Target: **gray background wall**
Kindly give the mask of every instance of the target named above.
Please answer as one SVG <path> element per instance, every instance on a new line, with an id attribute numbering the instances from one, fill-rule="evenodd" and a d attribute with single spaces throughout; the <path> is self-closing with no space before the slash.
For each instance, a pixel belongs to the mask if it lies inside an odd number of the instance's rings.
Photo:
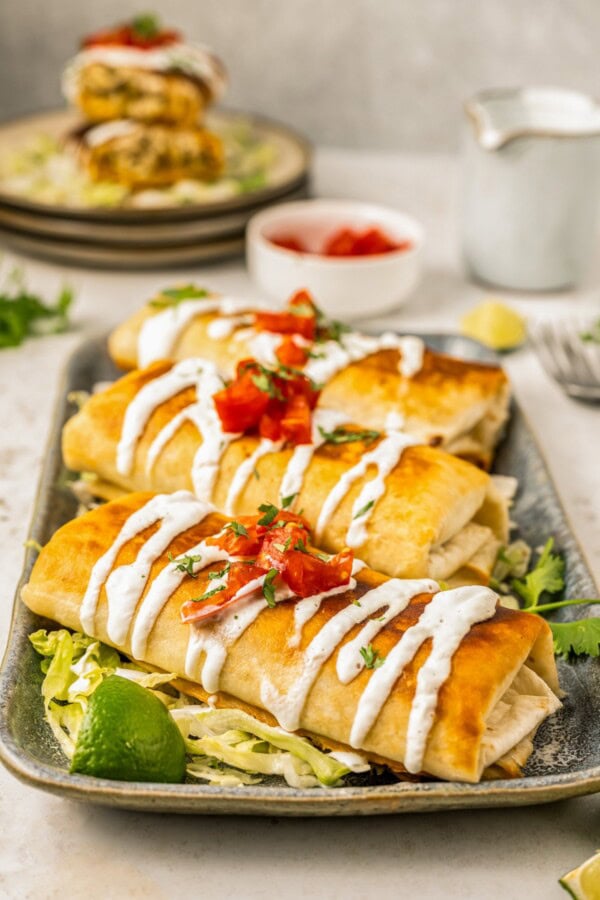
<path id="1" fill-rule="evenodd" d="M 457 144 L 461 101 L 478 88 L 538 82 L 597 91 L 599 78 L 600 0 L 169 0 L 94 0 L 0 0 L 0 119 L 60 104 L 59 74 L 64 61 L 74 52 L 79 35 L 151 7 L 192 37 L 207 42 L 225 58 L 232 77 L 228 103 L 290 121 L 317 143 L 386 149 L 450 151 Z"/>

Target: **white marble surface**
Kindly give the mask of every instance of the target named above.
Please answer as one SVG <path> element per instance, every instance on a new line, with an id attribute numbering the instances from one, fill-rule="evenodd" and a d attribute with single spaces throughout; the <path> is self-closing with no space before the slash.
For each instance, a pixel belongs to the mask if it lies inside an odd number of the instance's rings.
<path id="1" fill-rule="evenodd" d="M 586 798 L 538 808 L 347 820 L 267 820 L 154 816 L 104 810 L 60 800 L 22 785 L 0 770 L 0 898 L 128 898 L 246 897 L 393 898 L 523 898 L 545 900 L 566 896 L 557 885 L 557 877 L 590 855 L 600 841 L 598 798 Z M 22 550 L 59 376 L 68 355 L 84 335 L 106 329 L 142 302 L 155 286 L 190 276 L 217 289 L 253 292 L 241 263 L 170 273 L 115 275 L 79 270 L 61 271 L 40 262 L 25 262 L 31 285 L 49 295 L 66 279 L 78 290 L 73 332 L 30 342 L 20 348 L 0 352 L 0 580 L 4 601 L 0 608 L 0 647 L 8 630 L 11 594 L 22 564 Z M 428 230 L 427 274 L 410 303 L 385 321 L 400 328 L 455 329 L 460 312 L 490 293 L 463 280 L 458 261 L 456 218 L 456 169 L 452 160 L 443 156 L 412 157 L 323 150 L 316 157 L 316 188 L 323 196 L 350 196 L 386 202 L 419 216 Z M 600 410 L 575 404 L 547 379 L 529 348 L 506 358 L 517 395 L 542 443 L 563 501 L 596 578 L 600 582 L 600 472 L 597 449 L 600 444 Z M 589 286 L 571 294 L 507 298 L 530 317 L 600 314 L 600 280 L 597 276 Z"/>

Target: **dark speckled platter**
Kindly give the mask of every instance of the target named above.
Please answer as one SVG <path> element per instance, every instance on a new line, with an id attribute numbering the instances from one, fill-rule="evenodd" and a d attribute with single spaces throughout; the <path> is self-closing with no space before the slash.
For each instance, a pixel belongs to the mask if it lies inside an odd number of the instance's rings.
<path id="1" fill-rule="evenodd" d="M 231 789 L 197 784 L 169 785 L 119 782 L 68 774 L 66 763 L 43 717 L 38 660 L 27 639 L 29 632 L 48 624 L 31 613 L 18 601 L 20 585 L 27 581 L 36 553 L 29 549 L 15 601 L 11 633 L 0 677 L 0 759 L 17 777 L 30 784 L 63 796 L 116 807 L 162 812 L 308 816 L 324 815 L 365 815 L 535 804 L 600 791 L 600 660 L 582 660 L 572 664 L 560 663 L 561 683 L 567 694 L 562 710 L 539 729 L 535 751 L 522 778 L 473 785 L 437 782 L 364 785 L 332 789 L 299 790 L 275 783 Z M 597 590 L 561 506 L 547 468 L 522 412 L 515 406 L 507 434 L 498 453 L 495 471 L 517 476 L 521 487 L 512 513 L 522 537 L 535 547 L 554 534 L 556 544 L 566 557 L 568 577 L 567 593 L 571 596 L 597 596 Z M 31 538 L 44 544 L 56 529 L 75 514 L 75 502 L 66 485 L 60 450 L 61 427 L 72 411 L 66 395 L 72 390 L 89 390 L 94 383 L 117 376 L 105 352 L 103 338 L 86 341 L 70 360 L 52 430 L 31 529 Z M 484 361 L 490 359 L 488 352 L 471 340 L 444 335 L 425 335 L 428 344 L 447 352 Z M 585 607 L 560 611 L 556 618 L 567 620 L 588 614 Z"/>

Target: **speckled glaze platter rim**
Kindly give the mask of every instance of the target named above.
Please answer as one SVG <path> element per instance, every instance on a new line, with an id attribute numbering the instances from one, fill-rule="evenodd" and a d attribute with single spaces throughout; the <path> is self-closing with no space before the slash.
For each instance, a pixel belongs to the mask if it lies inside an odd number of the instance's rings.
<path id="1" fill-rule="evenodd" d="M 64 768 L 40 761 L 20 742 L 17 725 L 19 680 L 25 670 L 25 657 L 33 653 L 26 636 L 45 621 L 30 613 L 19 600 L 20 589 L 27 579 L 35 558 L 35 551 L 28 549 L 24 569 L 16 593 L 9 638 L 0 676 L 0 759 L 15 776 L 30 785 L 69 798 L 119 808 L 160 812 L 294 816 L 333 816 L 370 815 L 475 808 L 533 805 L 600 791 L 600 765 L 552 774 L 534 774 L 517 779 L 469 784 L 440 782 L 400 783 L 376 786 L 302 790 L 281 786 L 251 786 L 235 789 L 196 784 L 170 785 L 118 782 L 71 774 Z M 70 413 L 67 394 L 70 390 L 86 388 L 80 373 L 87 369 L 105 377 L 107 365 L 103 337 L 86 340 L 73 355 L 65 371 L 54 418 L 30 530 L 30 537 L 43 543 L 56 527 L 55 514 L 57 478 L 61 473 L 60 436 L 63 422 Z M 546 492 L 545 502 L 552 503 L 560 518 L 562 547 L 577 571 L 578 585 L 596 593 L 595 586 L 557 496 L 546 466 L 522 413 L 515 407 L 513 427 L 517 427 L 525 447 L 536 456 L 536 464 L 541 472 Z M 442 349 L 448 344 L 449 335 L 424 335 L 428 342 Z M 483 357 L 474 342 L 459 339 L 466 355 Z M 40 700 L 35 727 L 46 728 Z M 583 670 L 573 676 L 580 679 Z"/>
<path id="2" fill-rule="evenodd" d="M 308 177 L 312 158 L 312 146 L 309 141 L 291 127 L 259 114 L 219 106 L 208 114 L 208 119 L 227 121 L 243 119 L 281 144 L 285 153 L 287 170 L 270 184 L 242 194 L 211 202 L 159 207 L 149 209 L 130 207 L 107 208 L 91 206 L 87 208 L 41 202 L 0 190 L 0 205 L 9 209 L 21 210 L 38 216 L 59 217 L 76 221 L 120 224 L 134 222 L 148 225 L 219 216 L 223 214 L 254 208 L 258 209 L 302 185 Z M 0 142 L 5 142 L 15 132 L 31 138 L 46 130 L 50 133 L 64 133 L 81 121 L 73 111 L 64 108 L 35 114 L 0 124 Z"/>

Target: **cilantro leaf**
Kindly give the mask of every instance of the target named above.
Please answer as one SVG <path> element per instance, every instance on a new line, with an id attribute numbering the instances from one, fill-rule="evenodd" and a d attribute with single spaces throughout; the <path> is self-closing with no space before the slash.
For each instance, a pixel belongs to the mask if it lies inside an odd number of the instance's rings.
<path id="1" fill-rule="evenodd" d="M 512 579 L 512 588 L 519 594 L 523 601 L 525 610 L 538 605 L 541 595 L 545 592 L 555 594 L 564 588 L 565 584 L 564 576 L 565 570 L 565 562 L 561 556 L 553 552 L 553 538 L 549 538 L 534 568 L 521 579 Z"/>
<path id="2" fill-rule="evenodd" d="M 167 288 L 161 291 L 159 296 L 150 301 L 150 306 L 156 308 L 162 308 L 175 306 L 181 302 L 190 299 L 201 299 L 208 296 L 208 291 L 191 284 L 176 288 Z"/>
<path id="3" fill-rule="evenodd" d="M 319 431 L 325 442 L 329 443 L 338 444 L 360 441 L 368 443 L 372 442 L 380 437 L 381 433 L 375 430 L 361 430 L 355 431 L 345 430 L 339 426 L 329 433 L 323 427 L 319 426 Z"/>
<path id="4" fill-rule="evenodd" d="M 226 585 L 221 585 L 206 591 L 206 592 L 201 595 L 197 597 L 190 598 L 192 602 L 202 602 L 208 599 L 216 594 L 225 590 Z"/>
<path id="5" fill-rule="evenodd" d="M 9 278 L 5 286 L 0 291 L 0 348 L 15 347 L 21 344 L 28 336 L 59 333 L 68 328 L 68 312 L 73 299 L 73 291 L 65 286 L 54 304 L 46 304 L 36 295 L 27 290 L 22 273 L 16 270 Z"/>
<path id="6" fill-rule="evenodd" d="M 600 657 L 600 617 L 591 617 L 591 618 L 570 622 L 549 622 L 553 636 L 555 653 L 566 658 L 572 655 L 587 655 L 593 657 Z"/>
<path id="7" fill-rule="evenodd" d="M 589 330 L 585 332 L 580 333 L 580 339 L 585 342 L 600 343 L 600 318 L 594 322 Z"/>
<path id="8" fill-rule="evenodd" d="M 371 643 L 366 646 L 360 648 L 360 653 L 367 669 L 378 669 L 385 661 L 386 657 L 381 657 L 378 651 L 374 649 Z"/>
<path id="9" fill-rule="evenodd" d="M 264 526 L 270 526 L 280 511 L 275 505 L 268 503 L 263 503 L 258 508 L 260 512 L 265 514 L 258 520 L 258 524 Z"/>
<path id="10" fill-rule="evenodd" d="M 297 496 L 297 492 L 286 497 L 281 498 L 281 505 L 282 509 L 288 509 L 292 505 L 294 501 Z"/>
<path id="11" fill-rule="evenodd" d="M 278 576 L 278 570 L 272 567 L 265 576 L 262 588 L 263 595 L 269 607 L 274 608 L 276 604 L 275 597 L 275 588 L 273 584 L 274 579 Z"/>
<path id="12" fill-rule="evenodd" d="M 244 525 L 236 521 L 231 521 L 223 527 L 227 529 L 231 529 L 237 536 L 248 536 L 248 532 Z"/>
<path id="13" fill-rule="evenodd" d="M 201 555 L 193 555 L 185 554 L 178 562 L 176 556 L 175 558 L 171 552 L 167 555 L 171 563 L 177 563 L 174 568 L 177 570 L 185 573 L 193 578 L 197 578 L 198 574 L 194 572 L 193 567 L 195 562 L 201 561 Z"/>
<path id="14" fill-rule="evenodd" d="M 212 580 L 224 578 L 228 573 L 231 567 L 231 563 L 229 560 L 224 567 L 220 570 L 209 572 L 208 575 L 209 580 Z"/>
<path id="15" fill-rule="evenodd" d="M 142 13 L 134 17 L 131 24 L 132 29 L 140 38 L 150 39 L 156 37 L 160 32 L 161 28 L 159 19 L 155 14 L 149 13 Z"/>
<path id="16" fill-rule="evenodd" d="M 374 505 L 375 501 L 371 500 L 362 507 L 353 515 L 353 519 L 357 519 L 365 516 Z"/>

